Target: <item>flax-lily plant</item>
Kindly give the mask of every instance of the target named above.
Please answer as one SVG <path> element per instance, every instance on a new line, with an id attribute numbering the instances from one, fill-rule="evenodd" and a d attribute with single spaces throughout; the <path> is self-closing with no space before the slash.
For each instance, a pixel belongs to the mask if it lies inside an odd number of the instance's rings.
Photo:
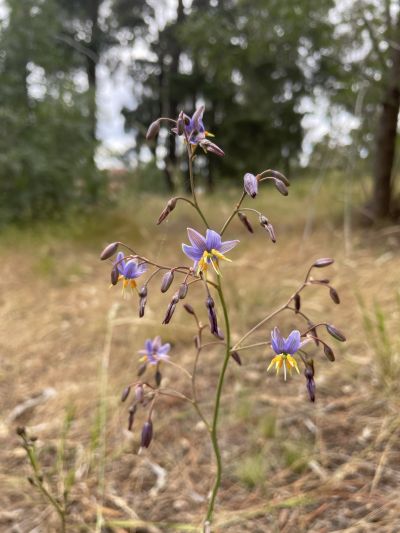
<path id="1" fill-rule="evenodd" d="M 247 172 L 243 179 L 243 192 L 231 212 L 218 231 L 210 227 L 196 196 L 193 162 L 199 149 L 220 157 L 224 156 L 223 150 L 207 138 L 211 135 L 206 131 L 203 121 L 204 106 L 200 106 L 190 118 L 181 111 L 177 119 L 159 118 L 150 125 L 147 134 L 148 141 L 156 137 L 163 122 L 171 126 L 171 133 L 182 138 L 186 149 L 191 189 L 191 198 L 180 196 L 171 198 L 160 215 L 157 224 L 161 224 L 175 208 L 178 203 L 183 201 L 191 205 L 199 216 L 199 229 L 187 228 L 190 244 L 182 243 L 183 253 L 192 261 L 191 265 L 179 265 L 167 266 L 154 261 L 137 252 L 124 242 L 113 242 L 102 251 L 101 260 L 111 260 L 111 284 L 115 285 L 122 280 L 123 287 L 137 292 L 139 300 L 139 317 L 144 316 L 149 286 L 154 283 L 156 274 L 164 273 L 161 284 L 161 291 L 165 293 L 179 279 L 176 291 L 168 305 L 162 323 L 168 325 L 178 304 L 186 298 L 192 286 L 197 283 L 202 284 L 206 295 L 205 305 L 208 317 L 208 324 L 203 324 L 193 306 L 187 303 L 183 304 L 185 309 L 193 318 L 197 329 L 192 372 L 180 368 L 190 375 L 192 386 L 191 397 L 161 386 L 161 365 L 166 363 L 179 366 L 169 358 L 170 344 L 163 344 L 159 336 L 147 340 L 144 348 L 138 350 L 139 356 L 138 379 L 124 389 L 121 400 L 125 401 L 133 390 L 134 399 L 129 409 L 128 429 L 132 428 L 137 408 L 147 409 L 146 421 L 142 429 L 140 447 L 148 448 L 153 438 L 152 414 L 157 401 L 167 394 L 191 403 L 207 429 L 215 456 L 216 474 L 210 495 L 203 525 L 204 532 L 211 532 L 216 500 L 222 477 L 222 461 L 218 433 L 221 398 L 227 367 L 231 361 L 241 364 L 240 352 L 250 348 L 271 346 L 271 357 L 266 363 L 266 370 L 274 367 L 277 372 L 283 367 L 284 379 L 294 370 L 299 373 L 299 365 L 303 365 L 307 393 L 311 401 L 315 402 L 314 360 L 302 348 L 309 342 L 321 347 L 326 357 L 331 361 L 335 359 L 332 349 L 320 335 L 322 329 L 339 341 L 346 341 L 344 335 L 334 326 L 325 322 L 314 323 L 301 309 L 301 294 L 308 285 L 317 285 L 328 288 L 331 298 L 337 305 L 340 301 L 338 295 L 327 279 L 317 279 L 311 276 L 312 270 L 327 267 L 333 263 L 333 259 L 323 258 L 316 261 L 309 268 L 304 279 L 294 293 L 289 296 L 286 302 L 260 320 L 236 342 L 232 341 L 230 315 L 225 296 L 221 272 L 224 261 L 231 261 L 238 250 L 227 256 L 239 243 L 237 239 L 223 241 L 224 234 L 236 218 L 253 234 L 253 227 L 247 215 L 257 217 L 260 224 L 274 243 L 276 239 L 274 228 L 266 216 L 254 209 L 243 206 L 245 200 L 255 198 L 263 181 L 272 181 L 281 194 L 288 195 L 289 181 L 281 172 L 269 169 L 256 174 Z M 217 343 L 223 347 L 225 355 L 221 360 L 212 415 L 207 414 L 198 399 L 196 376 L 198 372 L 198 363 L 200 352 Z M 306 326 L 302 331 L 294 330 L 284 339 L 277 326 L 278 315 L 286 310 L 293 311 Z M 268 324 L 272 324 L 264 336 L 272 338 L 261 343 L 245 344 L 246 340 Z M 207 331 L 219 340 L 215 342 L 204 341 Z M 155 368 L 155 379 L 146 379 L 147 371 Z M 217 309 L 222 311 L 223 325 L 219 325 Z M 127 251 L 127 256 L 118 250 L 122 247 Z"/>

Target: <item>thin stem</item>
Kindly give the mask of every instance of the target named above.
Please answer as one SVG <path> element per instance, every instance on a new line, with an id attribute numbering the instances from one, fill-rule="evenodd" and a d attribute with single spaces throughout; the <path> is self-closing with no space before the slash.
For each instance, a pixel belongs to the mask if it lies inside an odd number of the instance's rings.
<path id="1" fill-rule="evenodd" d="M 218 278 L 218 286 L 217 288 L 221 305 L 223 310 L 226 332 L 226 351 L 219 377 L 216 394 L 215 401 L 213 419 L 211 429 L 211 440 L 215 455 L 217 470 L 216 476 L 209 503 L 206 519 L 206 523 L 210 524 L 212 520 L 216 498 L 221 483 L 222 469 L 222 463 L 221 454 L 218 441 L 217 429 L 220 410 L 221 395 L 225 376 L 231 353 L 230 350 L 230 342 L 231 338 L 229 317 L 222 289 L 220 276 Z"/>
<path id="2" fill-rule="evenodd" d="M 262 346 L 266 346 L 271 344 L 271 341 L 262 341 L 264 342 L 259 342 L 254 344 L 242 346 L 236 348 L 231 350 L 232 351 L 240 351 L 248 349 Z"/>
<path id="3" fill-rule="evenodd" d="M 189 173 L 191 191 L 193 199 L 193 207 L 195 208 L 205 224 L 206 228 L 209 228 L 209 225 L 198 203 L 196 195 L 195 188 L 193 169 L 193 155 L 191 152 L 191 145 L 187 136 L 186 130 L 185 133 L 188 159 Z"/>
<path id="4" fill-rule="evenodd" d="M 246 195 L 246 191 L 243 191 L 242 195 L 235 207 L 233 211 L 224 224 L 221 229 L 220 233 L 221 237 L 229 225 L 231 221 L 237 213 L 238 212 L 243 201 Z"/>

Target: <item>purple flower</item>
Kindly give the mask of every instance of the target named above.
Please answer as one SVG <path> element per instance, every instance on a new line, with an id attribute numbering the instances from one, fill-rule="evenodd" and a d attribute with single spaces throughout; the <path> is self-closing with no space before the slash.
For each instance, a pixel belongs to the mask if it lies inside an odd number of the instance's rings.
<path id="1" fill-rule="evenodd" d="M 218 261 L 221 260 L 232 261 L 224 256 L 224 254 L 236 246 L 239 242 L 238 240 L 234 240 L 222 242 L 221 236 L 216 232 L 208 228 L 205 237 L 192 228 L 186 228 L 191 245 L 182 244 L 182 249 L 185 254 L 194 261 L 194 268 L 198 274 L 201 272 L 207 272 L 208 266 L 210 263 L 218 275 L 221 275 L 218 267 Z"/>
<path id="2" fill-rule="evenodd" d="M 146 272 L 148 267 L 146 263 L 140 263 L 135 259 L 130 259 L 127 261 L 125 260 L 123 252 L 119 252 L 116 257 L 114 265 L 118 272 L 119 276 L 117 281 L 123 280 L 123 289 L 130 285 L 131 289 L 136 287 L 136 283 L 135 279 L 139 277 Z"/>
<path id="3" fill-rule="evenodd" d="M 275 366 L 277 375 L 282 365 L 284 370 L 284 379 L 286 380 L 287 369 L 290 373 L 293 368 L 299 373 L 298 365 L 296 360 L 293 356 L 304 344 L 308 342 L 308 338 L 301 342 L 301 333 L 297 330 L 293 330 L 287 338 L 284 338 L 276 326 L 271 333 L 271 345 L 276 355 L 275 356 L 268 367 L 267 372 L 274 364 Z"/>
<path id="4" fill-rule="evenodd" d="M 169 359 L 168 353 L 171 347 L 169 343 L 161 345 L 161 338 L 162 337 L 158 336 L 153 339 L 155 340 L 147 339 L 145 342 L 145 349 L 138 352 L 144 356 L 139 361 L 148 363 L 152 365 L 156 365 L 158 363 L 163 360 L 165 361 Z"/>
<path id="5" fill-rule="evenodd" d="M 247 194 L 253 198 L 255 198 L 257 194 L 258 190 L 258 182 L 257 177 L 250 173 L 246 173 L 244 176 L 244 189 Z"/>

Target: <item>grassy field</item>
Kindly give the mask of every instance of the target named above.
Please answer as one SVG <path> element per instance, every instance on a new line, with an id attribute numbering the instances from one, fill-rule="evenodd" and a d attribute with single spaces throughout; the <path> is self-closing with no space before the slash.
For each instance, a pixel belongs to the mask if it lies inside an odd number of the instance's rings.
<path id="1" fill-rule="evenodd" d="M 138 363 L 137 353 L 146 338 L 159 334 L 172 345 L 171 359 L 190 370 L 193 358 L 193 322 L 180 305 L 169 326 L 160 325 L 173 291 L 161 295 L 157 281 L 151 288 L 145 318 L 138 319 L 136 298 L 122 299 L 120 287 L 109 288 L 109 266 L 97 258 L 106 243 L 121 239 L 141 252 L 168 265 L 185 262 L 180 243 L 187 241 L 186 226 L 201 227 L 196 217 L 182 203 L 159 228 L 154 223 L 166 200 L 145 195 L 124 199 L 116 208 L 70 219 L 67 223 L 5 232 L 0 239 L 2 260 L 0 333 L 2 352 L 0 372 L 1 386 L 0 456 L 1 460 L 0 531 L 23 532 L 59 531 L 58 515 L 27 479 L 32 473 L 15 428 L 22 426 L 37 438 L 35 445 L 47 487 L 60 497 L 69 488 L 67 531 L 199 531 L 214 473 L 213 457 L 204 427 L 188 404 L 169 398 L 157 404 L 154 418 L 155 438 L 150 448 L 138 455 L 142 415 L 135 422 L 132 433 L 127 431 L 128 405 L 120 403 L 120 393 L 127 383 L 135 380 Z M 295 181 L 286 199 L 267 185 L 256 199 L 247 203 L 265 213 L 275 226 L 278 241 L 274 246 L 260 227 L 252 236 L 235 220 L 226 237 L 240 239 L 241 243 L 230 255 L 234 262 L 222 266 L 235 339 L 284 301 L 301 282 L 309 265 L 318 257 L 335 257 L 335 264 L 320 273 L 329 276 L 343 303 L 335 306 L 324 287 L 308 287 L 301 307 L 316 321 L 329 321 L 345 332 L 348 340 L 344 345 L 332 340 L 337 362 L 328 362 L 321 349 L 310 348 L 316 364 L 317 403 L 308 402 L 304 376 L 294 376 L 286 382 L 265 370 L 271 358 L 270 348 L 242 352 L 243 366 L 230 364 L 224 393 L 220 432 L 225 470 L 216 512 L 216 532 L 400 532 L 398 493 L 400 477 L 400 446 L 399 442 L 400 312 L 400 226 L 373 229 L 360 223 L 355 205 L 364 198 L 361 183 L 348 184 L 339 178 Z M 202 405 L 209 417 L 222 354 L 218 345 L 202 353 L 198 383 Z M 218 229 L 228 214 L 239 192 L 229 190 L 204 199 L 205 210 Z M 295 327 L 304 328 L 302 318 L 288 312 L 259 330 L 252 342 L 265 341 L 276 324 L 286 333 Z M 190 395 L 190 380 L 172 365 L 163 369 L 163 384 Z M 206 320 L 203 291 L 195 285 L 186 298 Z"/>

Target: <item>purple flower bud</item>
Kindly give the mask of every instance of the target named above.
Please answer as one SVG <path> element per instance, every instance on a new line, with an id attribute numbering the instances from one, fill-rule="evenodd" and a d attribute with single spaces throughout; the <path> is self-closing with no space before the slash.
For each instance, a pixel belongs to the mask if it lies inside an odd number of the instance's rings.
<path id="1" fill-rule="evenodd" d="M 332 362 L 335 361 L 335 358 L 333 350 L 326 344 L 324 344 L 324 353 L 327 358 Z"/>
<path id="2" fill-rule="evenodd" d="M 135 397 L 137 402 L 141 403 L 143 402 L 144 394 L 144 389 L 142 384 L 138 384 L 135 388 Z"/>
<path id="3" fill-rule="evenodd" d="M 218 330 L 216 334 L 215 332 L 215 336 L 219 339 L 222 340 L 226 339 L 225 338 L 223 331 L 218 326 Z"/>
<path id="4" fill-rule="evenodd" d="M 128 424 L 128 431 L 131 431 L 133 424 L 136 411 L 137 407 L 134 403 L 129 409 Z"/>
<path id="5" fill-rule="evenodd" d="M 114 287 L 118 282 L 119 276 L 119 272 L 117 268 L 118 267 L 114 267 L 111 271 L 111 283 Z"/>
<path id="6" fill-rule="evenodd" d="M 139 378 L 141 376 L 145 373 L 147 367 L 147 363 L 143 363 L 139 366 L 137 374 Z"/>
<path id="7" fill-rule="evenodd" d="M 178 198 L 173 197 L 169 200 L 166 206 L 159 216 L 157 223 L 157 225 L 161 224 L 175 208 L 177 203 Z"/>
<path id="8" fill-rule="evenodd" d="M 218 156 L 222 157 L 225 155 L 222 149 L 214 143 L 206 139 L 204 139 L 199 143 L 205 152 L 210 152 Z"/>
<path id="9" fill-rule="evenodd" d="M 183 307 L 184 307 L 184 308 L 187 312 L 188 313 L 195 316 L 195 312 L 192 306 L 191 305 L 186 303 Z"/>
<path id="10" fill-rule="evenodd" d="M 274 228 L 272 224 L 270 223 L 268 223 L 266 227 L 267 232 L 268 232 L 272 242 L 275 243 L 276 243 L 276 236 Z"/>
<path id="11" fill-rule="evenodd" d="M 329 334 L 337 340 L 341 342 L 345 342 L 346 340 L 346 338 L 344 334 L 334 326 L 329 324 L 325 326 Z"/>
<path id="12" fill-rule="evenodd" d="M 273 180 L 276 188 L 282 195 L 287 196 L 288 194 L 288 190 L 286 185 L 280 179 L 276 179 L 276 178 Z"/>
<path id="13" fill-rule="evenodd" d="M 240 367 L 242 364 L 242 362 L 239 353 L 237 351 L 233 351 L 232 353 L 231 351 L 231 356 Z"/>
<path id="14" fill-rule="evenodd" d="M 144 316 L 146 303 L 147 303 L 147 286 L 143 286 L 139 291 L 139 298 L 140 296 L 139 303 L 139 317 L 141 318 Z"/>
<path id="15" fill-rule="evenodd" d="M 311 402 L 315 402 L 315 394 L 316 388 L 314 379 L 312 377 L 308 379 L 307 378 L 306 385 L 309 397 Z"/>
<path id="16" fill-rule="evenodd" d="M 179 298 L 181 300 L 185 298 L 187 294 L 188 290 L 188 284 L 184 282 L 180 285 L 178 292 Z"/>
<path id="17" fill-rule="evenodd" d="M 159 387 L 161 383 L 162 379 L 162 375 L 159 369 L 158 368 L 155 374 L 155 382 L 157 387 Z"/>
<path id="18" fill-rule="evenodd" d="M 218 335 L 218 328 L 217 317 L 215 311 L 215 306 L 214 301 L 210 295 L 206 300 L 206 307 L 207 307 L 210 326 L 211 333 L 214 334 Z"/>
<path id="19" fill-rule="evenodd" d="M 338 294 L 336 290 L 332 287 L 330 287 L 330 292 L 329 290 L 330 296 L 332 300 L 335 304 L 340 304 L 340 299 Z"/>
<path id="20" fill-rule="evenodd" d="M 165 273 L 162 279 L 161 288 L 161 292 L 163 293 L 167 292 L 167 291 L 171 285 L 174 279 L 174 271 L 172 270 Z"/>
<path id="21" fill-rule="evenodd" d="M 160 130 L 160 122 L 161 121 L 157 120 L 150 124 L 146 134 L 146 138 L 147 140 L 151 140 L 155 138 L 158 134 Z"/>
<path id="22" fill-rule="evenodd" d="M 254 230 L 250 223 L 250 222 L 245 214 L 239 211 L 238 214 L 239 219 L 250 233 L 254 233 Z"/>
<path id="23" fill-rule="evenodd" d="M 175 293 L 167 309 L 166 314 L 163 321 L 163 324 L 168 324 L 170 321 L 172 317 L 179 299 L 178 293 Z"/>
<path id="24" fill-rule="evenodd" d="M 246 173 L 244 176 L 244 189 L 247 194 L 253 198 L 255 198 L 257 194 L 258 190 L 258 182 L 257 177 L 250 173 Z"/>
<path id="25" fill-rule="evenodd" d="M 334 263 L 334 259 L 330 258 L 320 258 L 313 263 L 313 267 L 322 268 L 326 267 Z"/>
<path id="26" fill-rule="evenodd" d="M 107 245 L 102 252 L 100 256 L 100 259 L 103 260 L 109 259 L 110 257 L 114 255 L 118 248 L 119 244 L 119 242 L 114 242 Z"/>
<path id="27" fill-rule="evenodd" d="M 185 124 L 183 111 L 181 111 L 178 118 L 177 123 L 177 133 L 179 136 L 183 135 L 184 131 L 184 128 Z"/>
<path id="28" fill-rule="evenodd" d="M 300 310 L 301 306 L 301 299 L 299 294 L 297 292 L 294 298 L 295 313 L 296 312 L 297 314 Z"/>
<path id="29" fill-rule="evenodd" d="M 121 395 L 121 402 L 124 402 L 128 397 L 130 393 L 131 387 L 132 386 L 126 386 Z"/>
<path id="30" fill-rule="evenodd" d="M 151 420 L 148 420 L 144 425 L 142 429 L 141 440 L 141 447 L 144 448 L 148 448 L 152 440 L 153 434 L 153 425 Z"/>

